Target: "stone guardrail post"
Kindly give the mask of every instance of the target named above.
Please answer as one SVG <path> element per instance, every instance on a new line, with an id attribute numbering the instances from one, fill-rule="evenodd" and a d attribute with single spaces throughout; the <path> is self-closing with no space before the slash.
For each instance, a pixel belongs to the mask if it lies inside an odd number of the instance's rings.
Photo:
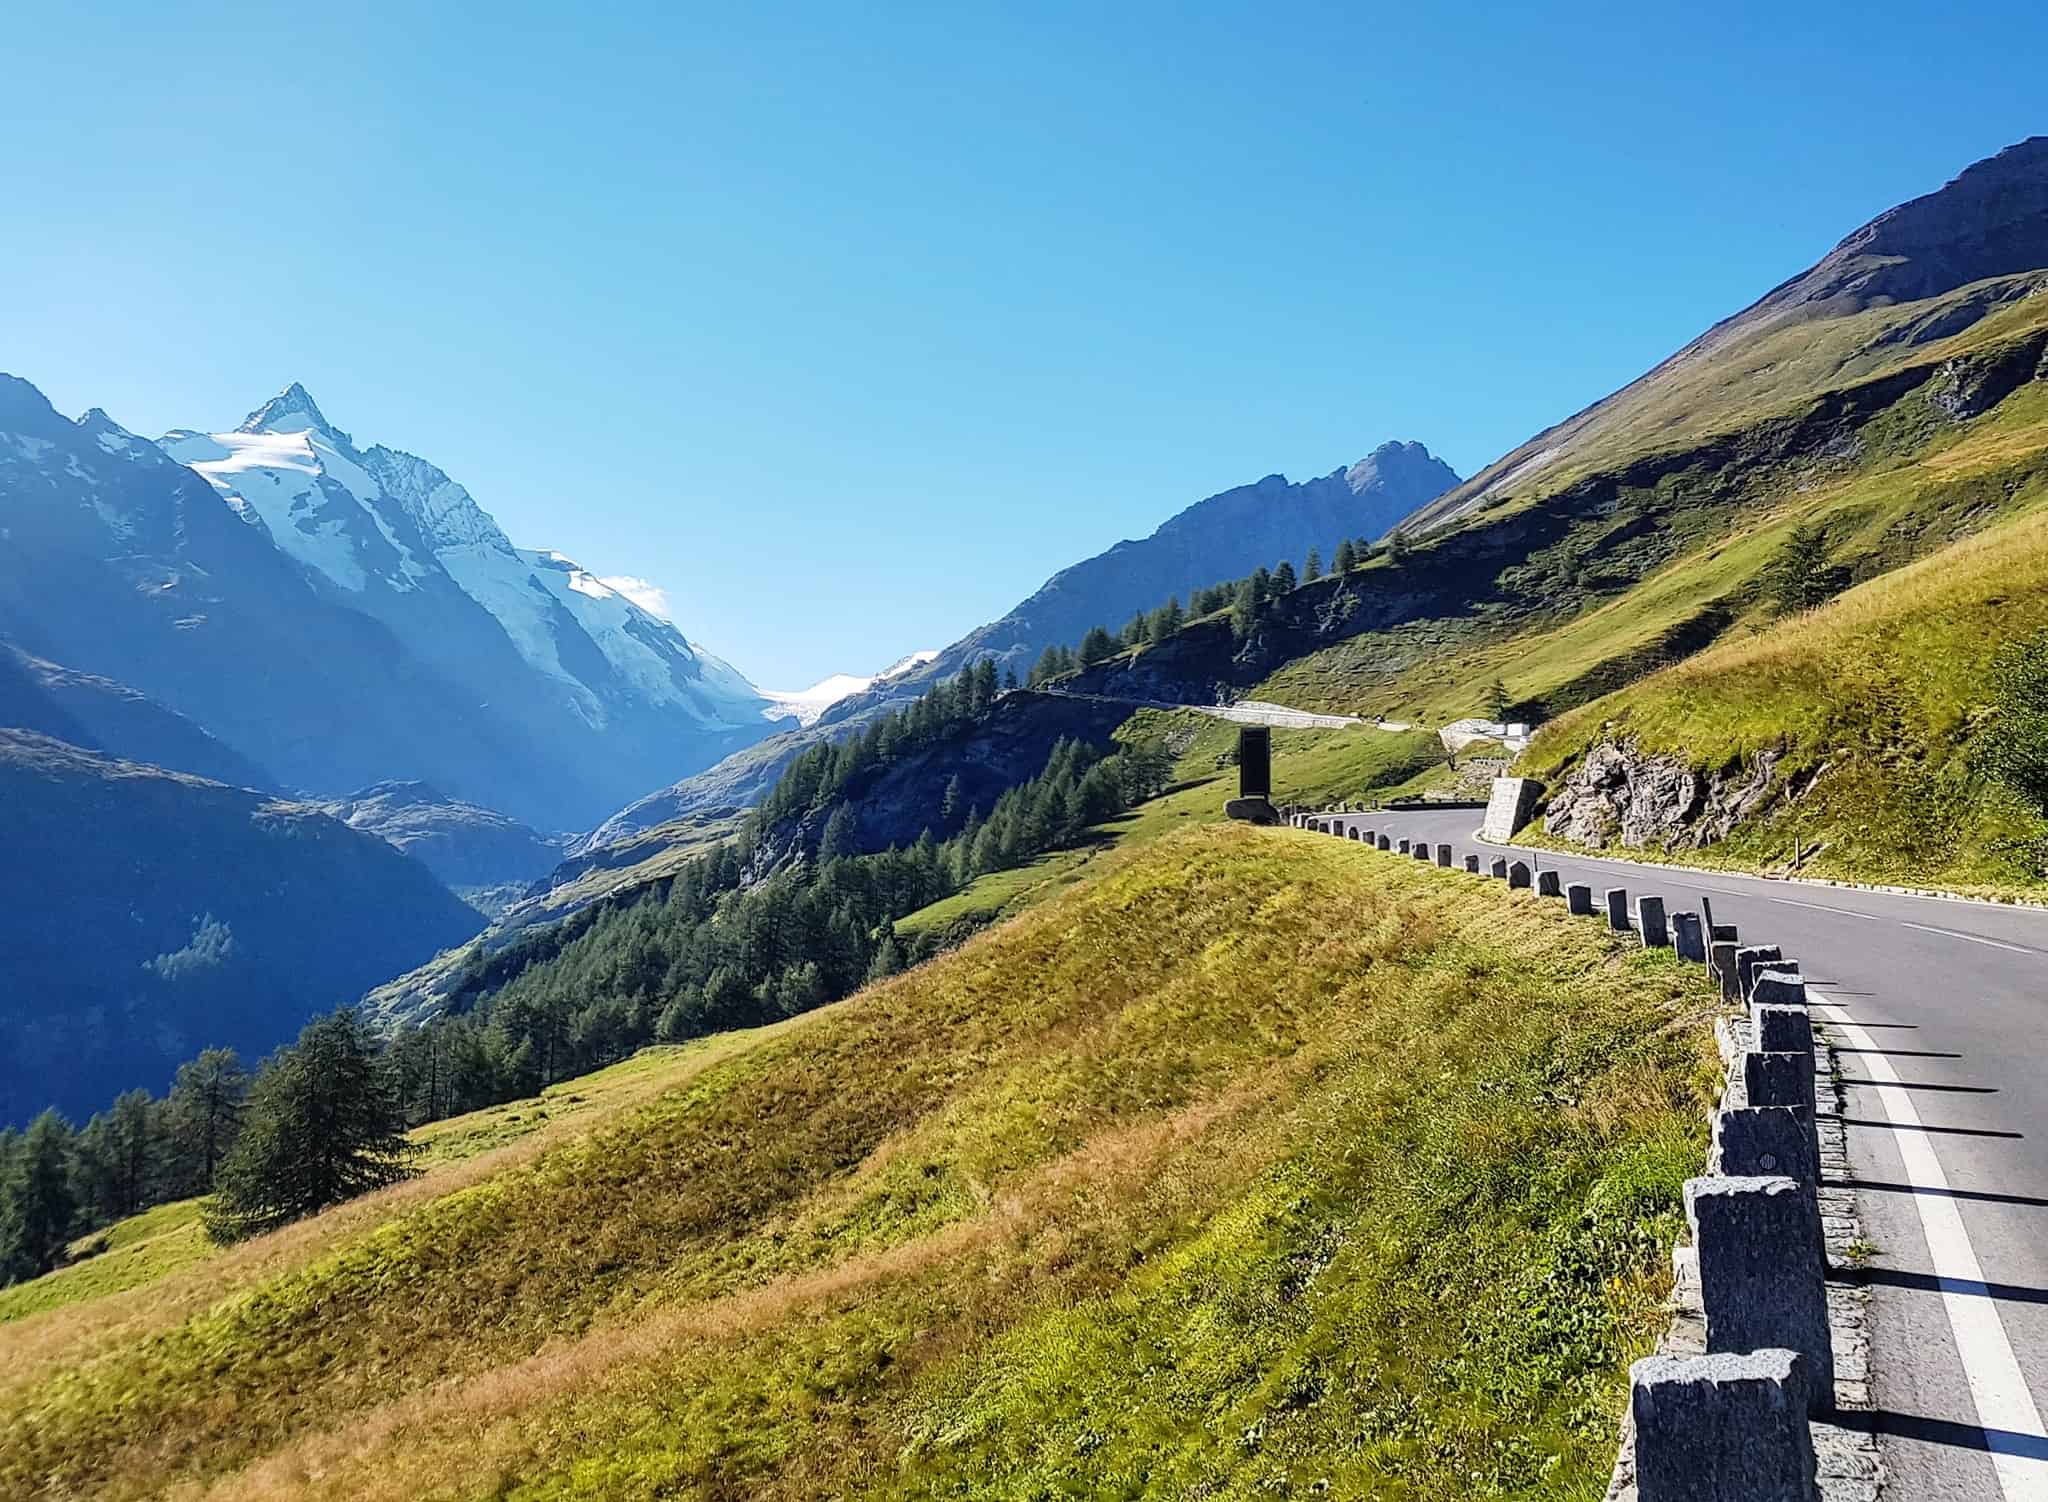
<path id="1" fill-rule="evenodd" d="M 1756 1051 L 1764 1053 L 1797 1052 L 1811 1060 L 1815 1051 L 1810 1011 L 1803 1005 L 1754 1001 L 1751 1013 Z"/>
<path id="2" fill-rule="evenodd" d="M 1515 861 L 1509 865 L 1507 873 L 1508 886 L 1512 889 L 1528 889 L 1531 884 L 1531 869 L 1525 862 Z"/>
<path id="3" fill-rule="evenodd" d="M 1453 863 L 1454 852 L 1452 846 L 1446 843 L 1439 843 L 1436 847 L 1435 856 L 1437 865 L 1441 868 L 1450 868 Z"/>
<path id="4" fill-rule="evenodd" d="M 1546 869 L 1537 874 L 1537 891 L 1539 896 L 1555 898 L 1562 895 L 1561 873 L 1553 869 Z"/>
<path id="5" fill-rule="evenodd" d="M 1490 877 L 1497 879 L 1505 879 L 1508 874 L 1508 861 L 1503 857 L 1498 857 L 1490 862 L 1488 873 Z"/>
<path id="6" fill-rule="evenodd" d="M 1363 831 L 1362 840 L 1369 845 L 1377 845 L 1376 831 L 1372 829 L 1368 828 Z"/>
<path id="7" fill-rule="evenodd" d="M 1735 967 L 1738 979 L 1738 1000 L 1744 1003 L 1748 1001 L 1755 972 L 1767 961 L 1775 962 L 1784 959 L 1781 949 L 1776 945 L 1739 947 L 1735 953 Z"/>
<path id="8" fill-rule="evenodd" d="M 1810 1375 L 1797 1351 L 1767 1347 L 1744 1355 L 1650 1356 L 1631 1365 L 1631 1418 L 1636 1437 L 1636 1480 L 1639 1502 L 1811 1502 L 1817 1497 L 1816 1462 L 1807 1416 Z"/>
<path id="9" fill-rule="evenodd" d="M 1427 841 L 1417 841 L 1413 848 L 1412 853 L 1416 859 L 1426 862 L 1431 860 L 1431 847 Z"/>
<path id="10" fill-rule="evenodd" d="M 1743 1103 L 1754 1106 L 1794 1106 L 1804 1108 L 1811 1119 L 1816 1107 L 1813 1055 L 1809 1052 L 1752 1050 L 1741 1055 L 1739 1061 Z"/>
<path id="11" fill-rule="evenodd" d="M 1402 837 L 1397 841 L 1396 848 L 1397 853 L 1404 855 L 1410 853 L 1411 845 L 1411 840 L 1406 837 Z"/>
<path id="12" fill-rule="evenodd" d="M 1696 1178 L 1685 1182 L 1684 1197 L 1698 1263 L 1709 1354 L 1744 1353 L 1779 1347 L 1797 1352 L 1807 1364 L 1807 1406 L 1811 1412 L 1833 1409 L 1833 1357 L 1826 1301 L 1824 1250 L 1813 1234 L 1812 1208 L 1806 1192 L 1793 1178 L 1782 1175 Z"/>
<path id="13" fill-rule="evenodd" d="M 1752 1005 L 1776 1004 L 1806 1006 L 1808 1000 L 1799 962 L 1781 959 L 1759 970 L 1752 979 Z"/>
<path id="14" fill-rule="evenodd" d="M 1695 963 L 1705 963 L 1707 956 L 1703 925 L 1700 915 L 1688 911 L 1672 914 L 1673 943 L 1679 959 Z"/>
<path id="15" fill-rule="evenodd" d="M 1480 873 L 1480 857 L 1476 854 L 1469 854 L 1464 857 L 1464 869 L 1469 873 L 1476 874 Z"/>
<path id="16" fill-rule="evenodd" d="M 1811 1117 L 1801 1108 L 1777 1106 L 1725 1107 L 1715 1114 L 1708 1172 L 1715 1176 L 1788 1176 L 1800 1185 L 1810 1210 L 1811 1237 L 1825 1256 L 1825 1239 L 1819 1208 L 1820 1165 L 1818 1144 Z"/>
<path id="17" fill-rule="evenodd" d="M 1391 838 L 1387 835 L 1382 833 L 1377 836 L 1376 842 L 1376 848 L 1381 851 L 1389 851 L 1391 848 Z"/>
<path id="18" fill-rule="evenodd" d="M 1737 1003 L 1741 1000 L 1737 978 L 1735 962 L 1737 948 L 1736 943 L 1716 941 L 1710 948 L 1710 970 L 1719 983 L 1724 1002 Z"/>
<path id="19" fill-rule="evenodd" d="M 1630 931 L 1630 922 L 1628 910 L 1628 894 L 1625 888 L 1606 889 L 1605 896 L 1606 914 L 1610 929 L 1615 932 L 1625 933 Z"/>
<path id="20" fill-rule="evenodd" d="M 1568 912 L 1574 915 L 1591 916 L 1594 912 L 1592 889 L 1589 884 L 1575 883 L 1567 886 L 1566 893 Z"/>
<path id="21" fill-rule="evenodd" d="M 1666 905 L 1662 896 L 1644 895 L 1637 900 L 1637 923 L 1644 948 L 1664 948 L 1670 945 L 1666 916 Z"/>

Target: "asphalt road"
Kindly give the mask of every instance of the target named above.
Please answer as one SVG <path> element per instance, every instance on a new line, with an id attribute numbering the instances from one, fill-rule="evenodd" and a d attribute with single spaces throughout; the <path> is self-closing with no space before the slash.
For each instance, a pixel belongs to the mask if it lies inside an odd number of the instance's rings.
<path id="1" fill-rule="evenodd" d="M 1847 1142 L 1867 1238 L 1877 1247 L 1870 1264 L 1873 1393 L 1889 1498 L 1910 1502 L 1980 1499 L 2048 1502 L 2048 1439 L 2039 1414 L 2048 1407 L 2048 1046 L 2048 911 L 1794 883 L 1492 846 L 1475 839 L 1478 810 L 1374 814 L 1372 827 L 1485 855 L 1507 854 L 1595 886 L 1663 894 L 1674 912 L 1711 898 L 1716 922 L 1737 924 L 1744 943 L 1774 943 L 1802 963 L 1817 1019 L 1830 1023 L 1849 1090 Z"/>

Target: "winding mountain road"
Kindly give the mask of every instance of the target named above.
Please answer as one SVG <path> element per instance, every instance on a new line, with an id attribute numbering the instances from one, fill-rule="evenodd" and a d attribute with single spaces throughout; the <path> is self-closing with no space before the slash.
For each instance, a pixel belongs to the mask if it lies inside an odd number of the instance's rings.
<path id="1" fill-rule="evenodd" d="M 1803 965 L 1817 1019 L 1830 1025 L 1849 1087 L 1846 1120 L 1853 1183 L 1874 1255 L 1863 1277 L 1870 1291 L 1874 1415 L 1887 1474 L 1886 1496 L 1901 1502 L 2048 1502 L 2048 1218 L 2048 910 L 1848 889 L 1489 845 L 1476 837 L 1477 812 L 1465 810 L 1375 813 L 1373 828 L 1558 869 L 1566 881 L 1664 894 L 1675 911 L 1710 897 L 1716 921 L 1738 925 L 1744 943 L 1776 943 Z"/>

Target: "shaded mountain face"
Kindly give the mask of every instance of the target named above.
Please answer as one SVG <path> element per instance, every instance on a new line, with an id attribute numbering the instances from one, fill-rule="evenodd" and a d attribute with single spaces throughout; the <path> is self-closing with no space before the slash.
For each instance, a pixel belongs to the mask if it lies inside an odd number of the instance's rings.
<path id="1" fill-rule="evenodd" d="M 1644 454 L 1678 451 L 1830 390 L 1900 371 L 1922 360 L 1924 351 L 2048 289 L 2048 137 L 2034 137 L 1970 167 L 1941 189 L 1888 210 L 1843 239 L 1826 257 L 1711 329 L 1631 384 L 1538 435 L 1417 512 L 1404 530 L 1419 532 L 1471 517 L 1487 507 L 1553 494 L 1597 472 L 1614 470 Z"/>
<path id="2" fill-rule="evenodd" d="M 767 732 L 765 703 L 735 671 L 559 554 L 515 548 L 461 487 L 429 463 L 384 447 L 359 448 L 295 385 L 225 435 L 175 431 L 159 446 L 125 431 L 99 411 L 69 423 L 27 382 L 0 377 L 0 519 L 11 544 L 0 564 L 0 631 L 28 652 L 83 672 L 113 678 L 183 714 L 290 787 L 334 795 L 390 778 L 417 778 L 550 829 L 586 825 L 635 795 L 703 766 Z"/>
<path id="3" fill-rule="evenodd" d="M 188 718 L 113 680 L 64 668 L 0 641 L 0 725 L 30 730 L 126 760 L 143 762 L 237 786 L 274 790 L 273 778 Z"/>
<path id="4" fill-rule="evenodd" d="M 164 1091 L 177 1064 L 207 1046 L 232 1045 L 252 1060 L 290 1038 L 315 1013 L 354 1001 L 369 987 L 475 935 L 483 921 L 417 862 L 317 811 L 252 791 L 103 756 L 30 731 L 0 729 L 0 908 L 9 916 L 8 1003 L 0 1009 L 0 1124 L 18 1123 L 50 1104 L 79 1120 L 128 1087 Z"/>
<path id="5" fill-rule="evenodd" d="M 376 835 L 423 864 L 450 887 L 460 891 L 529 883 L 550 872 L 561 858 L 561 843 L 493 810 L 447 797 L 429 784 L 415 781 L 377 783 L 344 799 L 324 801 L 319 808 L 352 828 Z"/>

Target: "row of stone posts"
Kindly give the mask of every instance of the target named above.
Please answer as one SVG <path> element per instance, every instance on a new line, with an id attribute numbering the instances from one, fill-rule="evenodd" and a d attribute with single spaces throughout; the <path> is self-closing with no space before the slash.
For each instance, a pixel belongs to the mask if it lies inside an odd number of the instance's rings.
<path id="1" fill-rule="evenodd" d="M 1664 897 L 1608 887 L 1596 907 L 1594 888 L 1497 856 L 1485 870 L 1511 887 L 1565 900 L 1568 913 L 1601 918 L 1614 933 L 1635 933 L 1645 947 L 1672 949 L 1684 961 L 1707 966 L 1726 1000 L 1744 1009 L 1722 1099 L 1713 1116 L 1708 1176 L 1686 1181 L 1683 1193 L 1692 1244 L 1675 1255 L 1695 1272 L 1705 1324 L 1704 1354 L 1645 1357 L 1630 1369 L 1636 1496 L 1642 1502 L 1813 1502 L 1818 1495 L 1810 1418 L 1834 1408 L 1834 1365 L 1825 1289 L 1826 1255 L 1819 1206 L 1820 1154 L 1816 1131 L 1815 1040 L 1801 968 L 1774 946 L 1742 946 L 1734 926 L 1715 924 L 1708 899 L 1698 912 L 1669 912 Z M 1370 814 L 1294 814 L 1294 825 L 1451 867 L 1455 852 L 1369 827 Z M 1478 874 L 1481 857 L 1467 853 L 1462 869 Z"/>

